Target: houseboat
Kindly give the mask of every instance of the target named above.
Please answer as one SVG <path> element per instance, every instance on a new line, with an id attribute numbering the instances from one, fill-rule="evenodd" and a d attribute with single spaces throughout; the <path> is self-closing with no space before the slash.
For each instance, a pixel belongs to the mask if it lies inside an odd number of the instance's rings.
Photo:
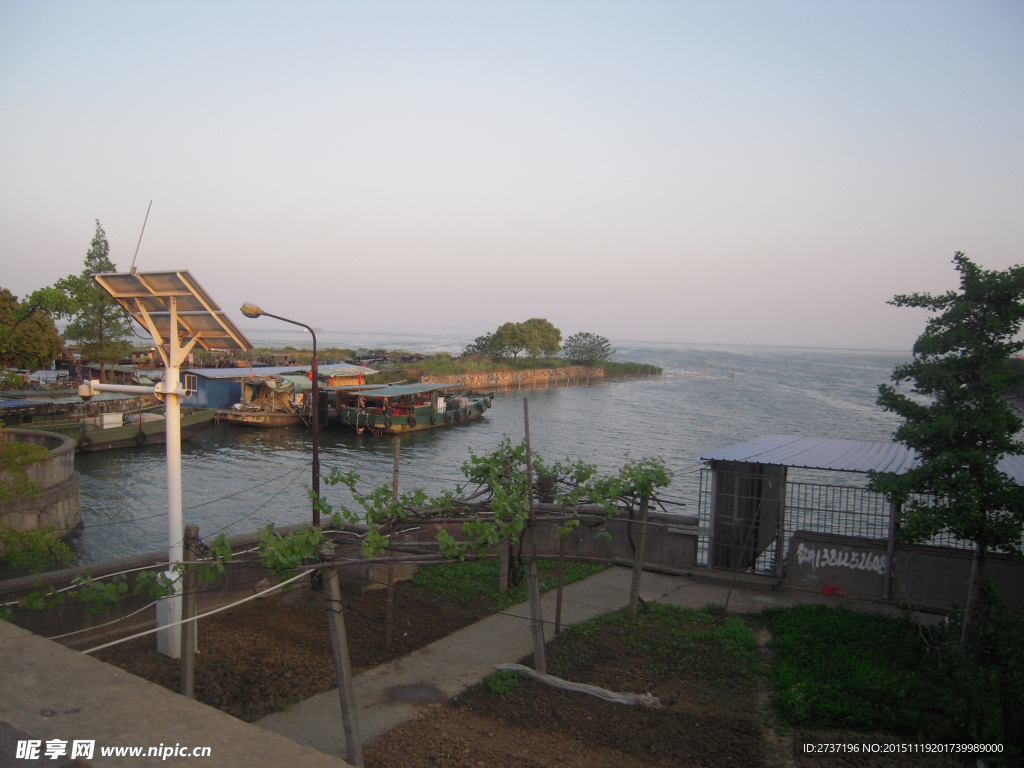
<path id="1" fill-rule="evenodd" d="M 478 418 L 489 408 L 493 399 L 493 393 L 471 397 L 462 395 L 446 396 L 447 390 L 457 386 L 452 384 L 399 384 L 368 387 L 344 387 L 333 391 L 334 408 L 329 411 L 329 422 L 350 427 L 361 434 L 367 429 L 373 434 L 400 434 L 462 423 Z"/>
<path id="2" fill-rule="evenodd" d="M 278 368 L 256 368 L 241 376 L 236 368 L 234 381 L 226 388 L 222 387 L 218 396 L 216 420 L 241 426 L 258 427 L 284 427 L 310 423 L 310 410 L 306 401 L 312 387 L 310 366 Z M 341 387 L 363 385 L 364 377 L 376 373 L 374 369 L 345 364 L 331 364 L 318 368 L 318 379 L 322 402 L 325 392 Z M 232 371 L 215 371 L 205 377 L 211 379 L 207 387 L 215 381 L 228 382 Z M 185 387 L 201 398 L 204 387 L 204 377 L 196 373 L 194 390 L 185 381 Z M 204 404 L 215 404 L 209 394 Z"/>
<path id="3" fill-rule="evenodd" d="M 85 406 L 77 395 L 68 395 L 56 403 L 52 397 L 48 402 L 3 399 L 3 419 L 8 426 L 39 429 L 68 436 L 76 440 L 76 451 L 94 451 L 166 443 L 166 423 L 163 404 L 143 407 L 140 399 L 101 393 L 92 402 Z M 181 407 L 181 439 L 186 439 L 210 428 L 216 409 Z"/>
<path id="4" fill-rule="evenodd" d="M 241 400 L 229 408 L 217 408 L 215 420 L 240 426 L 263 427 L 278 427 L 297 426 L 304 423 L 300 407 L 294 400 L 293 395 L 295 388 L 294 383 L 279 375 L 262 375 L 244 378 L 241 383 Z"/>

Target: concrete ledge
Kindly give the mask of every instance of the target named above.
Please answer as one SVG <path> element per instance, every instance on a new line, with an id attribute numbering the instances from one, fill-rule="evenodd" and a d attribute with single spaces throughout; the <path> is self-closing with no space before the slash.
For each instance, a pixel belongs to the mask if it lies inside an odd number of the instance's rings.
<path id="1" fill-rule="evenodd" d="M 154 758 L 102 757 L 99 748 L 122 746 L 145 748 L 177 744 L 212 749 L 206 765 L 244 768 L 298 766 L 313 768 L 346 768 L 347 762 L 299 745 L 277 734 L 245 723 L 230 716 L 0 620 L 0 721 L 6 724 L 2 731 L 45 741 L 51 739 L 67 740 L 69 749 L 74 739 L 97 741 L 93 758 L 77 764 L 101 767 L 154 765 Z M 169 757 L 161 765 L 195 765 L 195 758 Z M 51 766 L 59 763 L 55 760 L 45 760 Z"/>

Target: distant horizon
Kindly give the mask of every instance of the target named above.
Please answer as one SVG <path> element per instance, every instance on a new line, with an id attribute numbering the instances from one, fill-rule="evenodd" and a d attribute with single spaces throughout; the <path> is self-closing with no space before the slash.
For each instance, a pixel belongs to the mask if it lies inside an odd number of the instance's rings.
<path id="1" fill-rule="evenodd" d="M 152 200 L 136 265 L 141 272 L 185 267 L 231 315 L 244 300 L 322 328 L 349 322 L 395 335 L 410 327 L 472 338 L 505 322 L 543 316 L 569 335 L 581 329 L 624 340 L 685 336 L 709 344 L 806 349 L 907 350 L 924 329 L 927 312 L 888 305 L 895 294 L 954 291 L 960 282 L 950 260 L 960 250 L 983 269 L 1003 270 L 1024 260 L 1024 4 L 1014 0 L 827 4 L 802 1 L 688 3 L 562 2 L 403 4 L 339 2 L 138 4 L 115 0 L 75 3 L 0 1 L 0 258 L 3 286 L 20 296 L 81 270 L 98 218 L 105 230 L 113 263 L 128 271 Z"/>

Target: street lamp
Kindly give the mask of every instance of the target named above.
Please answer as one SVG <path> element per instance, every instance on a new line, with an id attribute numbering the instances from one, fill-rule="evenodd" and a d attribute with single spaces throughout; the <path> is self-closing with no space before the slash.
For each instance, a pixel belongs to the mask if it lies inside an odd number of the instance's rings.
<path id="1" fill-rule="evenodd" d="M 313 342 L 313 349 L 311 369 L 312 389 L 312 421 L 313 441 L 312 480 L 313 490 L 316 500 L 313 504 L 312 520 L 315 527 L 320 527 L 320 513 L 317 504 L 320 497 L 319 440 L 318 431 L 319 396 L 318 383 L 318 372 L 316 348 L 316 335 L 312 328 L 305 324 L 266 312 L 256 305 L 251 303 L 244 303 L 241 308 L 242 314 L 249 318 L 257 318 L 264 315 L 288 323 L 302 327 L 310 332 Z"/>

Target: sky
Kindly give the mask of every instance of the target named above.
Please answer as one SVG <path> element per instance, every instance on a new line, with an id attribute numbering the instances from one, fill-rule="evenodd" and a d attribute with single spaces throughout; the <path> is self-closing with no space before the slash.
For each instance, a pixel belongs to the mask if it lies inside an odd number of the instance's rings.
<path id="1" fill-rule="evenodd" d="M 495 3 L 0 2 L 0 285 L 21 296 L 80 269 L 99 218 L 119 269 L 129 269 L 149 200 L 154 200 L 135 266 L 140 270 L 188 269 L 244 330 L 283 328 L 272 319 L 245 320 L 236 309 L 244 301 L 330 331 L 480 335 L 505 322 L 545 316 L 567 335 L 583 330 L 622 340 L 907 350 L 928 316 L 885 304 L 896 293 L 955 289 L 952 256 L 960 250 L 988 270 L 1024 263 L 1024 4 L 1017 2 L 540 2 Z"/>

